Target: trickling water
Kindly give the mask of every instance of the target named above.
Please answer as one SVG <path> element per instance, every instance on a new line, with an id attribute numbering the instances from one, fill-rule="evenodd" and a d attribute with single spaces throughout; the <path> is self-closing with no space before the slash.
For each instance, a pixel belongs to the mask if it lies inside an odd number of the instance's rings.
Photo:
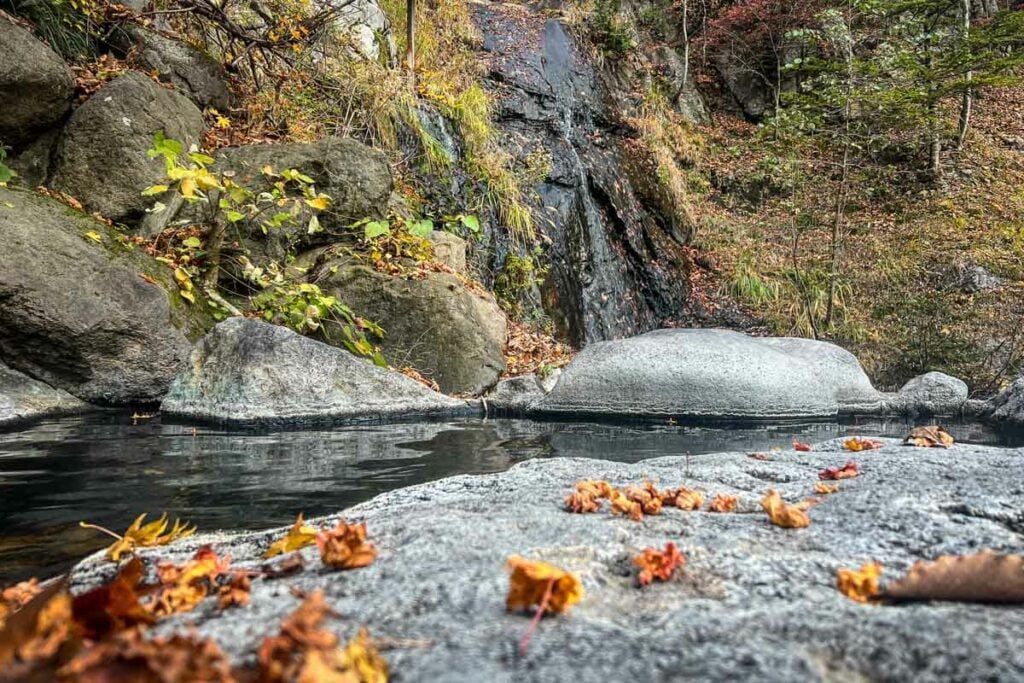
<path id="1" fill-rule="evenodd" d="M 659 456 L 788 447 L 793 439 L 817 441 L 848 434 L 903 436 L 908 426 L 902 422 L 871 422 L 855 426 L 821 423 L 729 428 L 644 424 L 544 423 L 521 420 L 466 420 L 282 432 L 224 431 L 161 423 L 159 418 L 134 424 L 123 415 L 99 414 L 39 423 L 23 431 L 0 433 L 0 585 L 32 575 L 45 576 L 61 571 L 77 559 L 109 543 L 105 536 L 76 526 L 81 519 L 123 531 L 139 513 L 159 514 L 162 510 L 195 522 L 202 529 L 258 529 L 290 523 L 299 511 L 311 516 L 336 512 L 382 492 L 451 475 L 497 472 L 529 458 L 568 456 L 633 462 Z M 999 436 L 975 425 L 950 427 L 959 441 L 998 443 Z"/>

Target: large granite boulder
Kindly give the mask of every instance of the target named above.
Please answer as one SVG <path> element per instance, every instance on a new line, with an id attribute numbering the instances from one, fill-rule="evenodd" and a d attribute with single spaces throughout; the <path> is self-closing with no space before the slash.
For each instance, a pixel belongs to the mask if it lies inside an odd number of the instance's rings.
<path id="1" fill-rule="evenodd" d="M 4 15 L 0 14 L 0 112 L 0 142 L 17 146 L 61 120 L 69 110 L 74 92 L 74 80 L 71 70 L 57 54 L 28 31 L 14 23 Z"/>
<path id="2" fill-rule="evenodd" d="M 350 0 L 335 10 L 334 29 L 338 38 L 346 43 L 349 54 L 355 56 L 374 61 L 383 61 L 386 65 L 394 56 L 394 46 L 390 32 L 391 24 L 377 0 Z"/>
<path id="3" fill-rule="evenodd" d="M 622 340 L 595 343 L 585 347 L 565 369 L 554 389 L 535 408 L 543 414 L 569 416 L 648 417 L 667 416 L 706 418 L 769 419 L 800 417 L 826 417 L 841 414 L 877 412 L 883 408 L 883 396 L 875 390 L 854 355 L 826 342 L 791 338 L 757 338 L 733 331 L 700 329 L 665 329 Z"/>
<path id="4" fill-rule="evenodd" d="M 201 109 L 212 107 L 226 114 L 232 99 L 227 86 L 227 75 L 223 67 L 216 59 L 188 44 L 151 30 L 134 25 L 123 27 L 123 46 L 126 50 L 136 46 L 136 64 L 146 72 L 156 74 L 160 81 L 170 83 Z"/>
<path id="5" fill-rule="evenodd" d="M 380 368 L 345 351 L 302 336 L 286 328 L 236 316 L 221 322 L 194 347 L 189 369 L 175 380 L 161 406 L 162 413 L 179 417 L 226 423 L 291 425 L 316 422 L 347 422 L 475 413 L 476 409 L 469 404 L 437 393 L 399 373 Z"/>
<path id="6" fill-rule="evenodd" d="M 958 378 L 939 372 L 930 372 L 910 379 L 889 402 L 891 411 L 912 414 L 939 415 L 954 415 L 960 412 L 968 399 L 969 391 L 967 384 Z"/>
<path id="7" fill-rule="evenodd" d="M 187 360 L 190 347 L 188 337 L 201 335 L 205 319 L 178 296 L 170 269 L 140 251 L 126 249 L 103 224 L 40 194 L 0 188 L 0 359 L 12 367 L 90 402 L 109 404 L 158 401 Z"/>
<path id="8" fill-rule="evenodd" d="M 11 368 L 0 362 L 0 429 L 27 421 L 45 417 L 86 411 L 89 406 L 65 391 L 51 387 Z"/>
<path id="9" fill-rule="evenodd" d="M 442 272 L 428 272 L 412 279 L 387 275 L 365 266 L 342 265 L 328 260 L 313 276 L 324 292 L 334 295 L 360 316 L 374 321 L 384 328 L 385 335 L 380 345 L 385 358 L 395 367 L 411 365 L 426 377 L 436 382 L 444 393 L 478 393 L 494 384 L 505 368 L 503 349 L 507 336 L 507 319 L 491 294 L 480 290 L 471 290 L 456 276 Z"/>
<path id="10" fill-rule="evenodd" d="M 199 142 L 204 130 L 203 114 L 184 95 L 161 86 L 139 72 L 130 72 L 106 84 L 74 112 L 66 126 L 56 156 L 51 187 L 78 199 L 87 207 L 115 221 L 132 222 L 142 218 L 153 203 L 152 198 L 142 196 L 142 190 L 165 181 L 166 172 L 163 160 L 149 158 L 146 151 L 152 148 L 155 133 L 161 131 L 168 137 L 182 142 L 186 148 Z"/>
<path id="11" fill-rule="evenodd" d="M 146 562 L 183 562 L 205 543 L 232 558 L 232 568 L 253 570 L 251 602 L 242 608 L 217 609 L 215 598 L 161 623 L 160 633 L 196 628 L 200 636 L 214 638 L 234 662 L 252 662 L 263 638 L 278 632 L 280 622 L 300 604 L 299 596 L 320 589 L 338 616 L 325 625 L 345 640 L 365 625 L 373 637 L 395 644 L 384 652 L 395 681 L 870 681 L 1017 680 L 1024 678 L 1024 611 L 1021 607 L 933 602 L 910 604 L 859 604 L 836 590 L 836 571 L 876 560 L 884 567 L 883 585 L 903 575 L 917 560 L 989 549 L 1019 554 L 1019 478 L 1006 475 L 1024 468 L 1024 451 L 962 445 L 946 450 L 906 448 L 891 440 L 861 460 L 862 473 L 811 509 L 808 529 L 784 529 L 771 525 L 758 503 L 770 487 L 792 503 L 812 495 L 817 471 L 849 459 L 838 440 L 761 463 L 741 453 L 669 457 L 628 464 L 589 459 L 535 458 L 500 474 L 456 477 L 390 492 L 311 525 L 364 520 L 380 555 L 369 567 L 350 571 L 328 571 L 314 546 L 300 551 L 307 569 L 279 580 L 261 577 L 262 553 L 287 529 L 235 534 L 207 534 L 141 552 Z M 560 507 L 576 480 L 594 478 L 620 486 L 650 478 L 663 487 L 689 486 L 710 495 L 721 492 L 739 497 L 735 513 L 685 512 L 671 507 L 638 523 L 609 513 L 569 514 Z M 549 562 L 578 574 L 585 590 L 581 602 L 564 614 L 541 619 L 524 655 L 519 643 L 530 627 L 530 614 L 506 613 L 507 558 L 514 554 Z M 638 589 L 632 558 L 646 547 L 663 548 L 667 540 L 675 542 L 688 561 L 672 580 Z M 117 571 L 99 555 L 74 570 L 71 583 L 80 591 Z"/>
<path id="12" fill-rule="evenodd" d="M 502 379 L 484 398 L 484 407 L 488 414 L 495 414 L 501 416 L 523 416 L 546 395 L 546 391 L 535 374 L 530 374 Z"/>
<path id="13" fill-rule="evenodd" d="M 989 418 L 994 421 L 1019 425 L 1024 425 L 1024 377 L 1017 379 L 989 402 L 988 408 Z"/>

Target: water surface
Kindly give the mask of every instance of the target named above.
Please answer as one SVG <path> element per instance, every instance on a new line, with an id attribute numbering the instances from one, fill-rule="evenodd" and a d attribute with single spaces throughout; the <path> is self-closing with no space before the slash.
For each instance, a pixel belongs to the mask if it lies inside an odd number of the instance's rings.
<path id="1" fill-rule="evenodd" d="M 451 475 L 498 472 L 526 459 L 566 456 L 633 462 L 657 456 L 709 453 L 728 450 L 751 451 L 790 446 L 792 440 L 817 441 L 848 434 L 904 436 L 908 425 L 901 421 L 873 421 L 857 424 L 815 423 L 726 428 L 657 424 L 608 424 L 469 419 L 282 432 L 230 431 L 163 423 L 157 418 L 134 422 L 123 414 L 102 413 L 37 423 L 24 430 L 0 434 L 0 586 L 33 575 L 43 577 L 62 571 L 77 559 L 109 543 L 105 537 L 76 525 L 83 519 L 121 532 L 140 512 L 169 513 L 195 522 L 202 531 L 224 528 L 258 529 L 290 523 L 301 510 L 309 517 L 338 511 L 382 492 Z M 1010 443 L 979 425 L 958 425 L 951 429 L 958 440 L 979 443 Z"/>

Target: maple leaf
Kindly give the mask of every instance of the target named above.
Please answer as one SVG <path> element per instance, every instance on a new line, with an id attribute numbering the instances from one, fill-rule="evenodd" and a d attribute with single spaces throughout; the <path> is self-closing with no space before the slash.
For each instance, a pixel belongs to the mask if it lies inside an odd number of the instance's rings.
<path id="1" fill-rule="evenodd" d="M 950 448 L 954 443 L 954 438 L 945 429 L 940 426 L 925 426 L 921 427 L 914 427 L 904 441 L 905 445 L 910 445 L 920 447 L 937 447 Z"/>
<path id="2" fill-rule="evenodd" d="M 141 585 L 144 572 L 141 560 L 135 557 L 123 566 L 113 581 L 74 597 L 71 605 L 77 632 L 84 638 L 97 639 L 126 629 L 136 625 L 153 623 L 154 617 L 140 602 L 141 597 L 148 591 Z"/>
<path id="3" fill-rule="evenodd" d="M 52 658 L 71 633 L 71 600 L 67 591 L 67 580 L 66 575 L 35 593 L 22 603 L 21 598 L 25 597 L 24 588 L 13 587 L 4 591 L 5 597 L 20 602 L 19 608 L 8 613 L 0 631 L 0 672 L 17 661 L 24 664 L 42 661 Z"/>
<path id="4" fill-rule="evenodd" d="M 784 528 L 804 528 L 809 526 L 811 520 L 806 513 L 797 506 L 788 504 L 784 502 L 778 492 L 770 488 L 760 503 L 767 513 L 772 524 Z"/>
<path id="5" fill-rule="evenodd" d="M 828 484 L 821 481 L 814 484 L 814 493 L 821 495 L 827 495 L 835 493 L 839 490 L 839 484 Z"/>
<path id="6" fill-rule="evenodd" d="M 101 526 L 83 522 L 79 523 L 81 527 L 98 530 L 117 538 L 116 542 L 106 549 L 107 557 L 114 562 L 119 561 L 122 555 L 132 553 L 136 548 L 162 546 L 176 540 L 190 536 L 195 533 L 196 527 L 183 522 L 177 518 L 169 531 L 168 529 L 169 521 L 165 512 L 158 520 L 143 525 L 146 514 L 142 513 L 121 536 Z"/>
<path id="7" fill-rule="evenodd" d="M 672 504 L 679 509 L 689 511 L 695 511 L 700 509 L 703 505 L 705 501 L 705 497 L 703 493 L 684 487 L 680 487 L 674 493 Z"/>
<path id="8" fill-rule="evenodd" d="M 857 452 L 882 448 L 883 444 L 881 441 L 873 439 L 868 439 L 857 437 L 853 437 L 844 441 L 843 445 L 845 449 L 853 452 Z"/>
<path id="9" fill-rule="evenodd" d="M 377 556 L 378 552 L 374 544 L 366 542 L 367 534 L 366 522 L 350 525 L 341 520 L 335 529 L 319 533 L 316 537 L 316 542 L 320 550 L 322 562 L 327 566 L 339 569 L 351 569 L 365 567 L 371 564 Z"/>
<path id="10" fill-rule="evenodd" d="M 851 599 L 858 602 L 866 603 L 879 594 L 879 579 L 882 573 L 882 566 L 873 562 L 867 562 L 858 570 L 842 568 L 837 571 L 837 589 Z"/>
<path id="11" fill-rule="evenodd" d="M 362 629 L 344 648 L 339 648 L 337 635 L 320 627 L 326 616 L 335 614 L 324 600 L 323 592 L 318 590 L 307 597 L 301 605 L 282 622 L 279 635 L 265 638 L 258 653 L 261 680 L 265 683 L 282 683 L 296 681 L 348 683 L 387 683 L 389 667 L 372 643 L 366 630 Z"/>
<path id="12" fill-rule="evenodd" d="M 830 467 L 818 473 L 819 480 L 838 480 L 854 478 L 858 476 L 860 472 L 859 468 L 859 464 L 852 460 L 848 460 L 842 467 Z"/>
<path id="13" fill-rule="evenodd" d="M 317 531 L 311 526 L 304 524 L 303 516 L 300 512 L 295 522 L 286 535 L 272 544 L 264 554 L 263 558 L 270 558 L 278 555 L 295 551 L 316 543 Z"/>
<path id="14" fill-rule="evenodd" d="M 230 581 L 219 588 L 218 607 L 224 609 L 235 606 L 245 606 L 250 602 L 251 580 L 249 573 L 243 570 L 239 570 L 234 572 Z"/>
<path id="15" fill-rule="evenodd" d="M 963 556 L 942 556 L 931 562 L 918 561 L 902 579 L 889 583 L 884 592 L 886 597 L 901 600 L 935 600 L 989 603 L 1024 603 L 1024 555 L 1001 555 L 987 549 L 975 554 Z"/>
<path id="16" fill-rule="evenodd" d="M 793 440 L 793 446 L 794 450 L 803 452 L 807 452 L 812 451 L 812 447 L 810 444 L 801 442 L 797 440 Z"/>
<path id="17" fill-rule="evenodd" d="M 207 545 L 198 550 L 191 560 L 181 565 L 170 563 L 164 563 L 159 566 L 157 572 L 161 586 L 152 602 L 147 606 L 151 613 L 159 617 L 191 610 L 200 602 L 207 597 L 216 585 L 217 578 L 227 571 L 231 558 L 221 558 Z"/>
<path id="18" fill-rule="evenodd" d="M 716 494 L 709 506 L 709 511 L 720 513 L 727 513 L 735 511 L 738 501 L 738 497 L 733 495 L 721 494 Z"/>
<path id="19" fill-rule="evenodd" d="M 676 569 L 685 565 L 686 559 L 677 548 L 673 542 L 669 541 L 662 552 L 650 547 L 646 548 L 638 555 L 633 558 L 633 564 L 640 569 L 637 579 L 639 585 L 644 586 L 650 584 L 653 580 L 668 581 Z"/>
<path id="20" fill-rule="evenodd" d="M 97 643 L 79 653 L 57 672 L 62 679 L 94 683 L 109 681 L 202 681 L 206 683 L 233 683 L 235 679 L 228 660 L 214 640 L 208 638 L 201 640 L 194 636 L 176 635 L 145 640 L 139 628 L 115 635 L 112 639 Z"/>
<path id="21" fill-rule="evenodd" d="M 545 603 L 546 612 L 563 613 L 582 598 L 583 594 L 582 584 L 576 575 L 544 562 L 529 560 L 515 555 L 508 558 L 507 567 L 511 573 L 509 590 L 506 601 L 507 610 L 512 611 L 525 610 Z"/>

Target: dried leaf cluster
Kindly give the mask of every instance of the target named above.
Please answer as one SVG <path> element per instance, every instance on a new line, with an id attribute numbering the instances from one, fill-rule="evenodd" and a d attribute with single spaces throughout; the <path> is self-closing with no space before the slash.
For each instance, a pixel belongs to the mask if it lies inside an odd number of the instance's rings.
<path id="1" fill-rule="evenodd" d="M 633 562 L 640 570 L 637 577 L 638 584 L 642 586 L 648 585 L 656 579 L 663 582 L 669 580 L 677 569 L 685 565 L 686 559 L 673 542 L 669 541 L 665 546 L 664 550 L 660 551 L 649 547 L 633 558 Z"/>
<path id="2" fill-rule="evenodd" d="M 612 513 L 624 515 L 635 521 L 642 521 L 644 515 L 658 515 L 666 505 L 686 511 L 695 511 L 701 509 L 705 501 L 705 495 L 701 492 L 683 486 L 676 488 L 659 489 L 650 481 L 646 479 L 642 485 L 628 485 L 621 491 L 605 481 L 597 480 L 583 480 L 576 483 L 574 491 L 567 496 L 564 502 L 565 510 L 576 513 L 590 513 L 600 511 L 602 499 L 609 500 Z M 736 507 L 737 497 L 718 494 L 708 509 L 717 512 L 731 512 Z"/>
<path id="3" fill-rule="evenodd" d="M 858 437 L 853 437 L 844 441 L 843 445 L 845 449 L 853 452 L 857 452 L 882 448 L 883 444 L 881 441 L 874 439 L 869 439 Z"/>
<path id="4" fill-rule="evenodd" d="M 935 447 L 950 448 L 954 443 L 954 439 L 943 427 L 937 426 L 927 426 L 917 427 L 911 430 L 910 434 L 904 440 L 904 444 L 920 447 Z"/>
<path id="5" fill-rule="evenodd" d="M 848 460 L 842 467 L 828 467 L 817 474 L 820 480 L 840 480 L 854 478 L 860 475 L 860 468 L 858 463 L 852 460 Z"/>
<path id="6" fill-rule="evenodd" d="M 377 549 L 373 544 L 367 542 L 367 530 L 365 522 L 350 525 L 341 519 L 335 529 L 324 531 L 318 534 L 315 539 L 321 553 L 322 562 L 329 567 L 340 569 L 351 569 L 365 567 L 371 564 L 377 556 Z"/>

